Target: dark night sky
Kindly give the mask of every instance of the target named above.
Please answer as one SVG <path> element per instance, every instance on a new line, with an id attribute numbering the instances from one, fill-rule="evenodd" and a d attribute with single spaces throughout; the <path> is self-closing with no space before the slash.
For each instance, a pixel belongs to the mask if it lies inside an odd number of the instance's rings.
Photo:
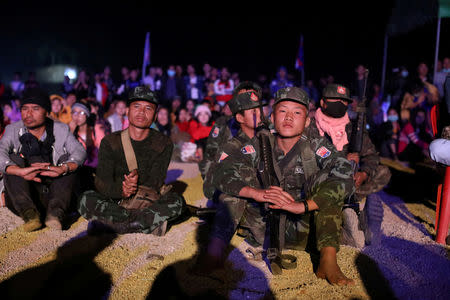
<path id="1" fill-rule="evenodd" d="M 374 81 L 380 81 L 385 29 L 393 6 L 392 1 L 360 1 L 362 4 L 341 4 L 328 8 L 304 8 L 289 16 L 259 16 L 254 14 L 227 16 L 153 16 L 148 8 L 141 7 L 137 10 L 126 9 L 107 13 L 99 7 L 89 6 L 88 13 L 72 9 L 64 9 L 60 12 L 44 9 L 37 12 L 33 10 L 10 11 L 1 18 L 0 51 L 0 79 L 7 81 L 15 69 L 26 73 L 33 65 L 51 62 L 52 50 L 55 63 L 73 63 L 92 72 L 100 72 L 107 63 L 112 66 L 114 75 L 118 75 L 119 69 L 122 65 L 141 67 L 142 61 L 145 32 L 151 31 L 151 64 L 165 67 L 169 64 L 193 64 L 199 67 L 206 61 L 217 67 L 228 66 L 232 72 L 239 72 L 242 79 L 254 79 L 258 73 L 263 72 L 271 78 L 279 65 L 285 65 L 291 73 L 295 73 L 294 64 L 299 44 L 300 34 L 304 35 L 306 77 L 316 80 L 325 74 L 333 74 L 338 82 L 349 83 L 353 75 L 353 70 L 358 63 L 367 64 Z M 434 59 L 436 21 L 406 34 L 390 39 L 388 69 L 404 63 L 412 71 L 419 61 L 425 60 L 431 67 Z M 450 42 L 443 37 L 448 36 L 448 23 L 446 19 L 442 24 L 440 56 L 449 55 Z"/>

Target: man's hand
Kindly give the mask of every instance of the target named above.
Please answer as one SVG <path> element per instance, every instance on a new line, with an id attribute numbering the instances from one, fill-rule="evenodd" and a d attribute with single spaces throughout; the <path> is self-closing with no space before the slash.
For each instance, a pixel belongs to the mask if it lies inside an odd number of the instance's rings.
<path id="1" fill-rule="evenodd" d="M 347 160 L 352 161 L 353 161 L 357 164 L 359 164 L 360 156 L 359 158 L 359 153 L 348 153 L 347 156 Z"/>
<path id="2" fill-rule="evenodd" d="M 40 166 L 33 166 L 22 168 L 18 166 L 13 165 L 7 167 L 6 174 L 12 175 L 19 176 L 23 178 L 28 181 L 32 180 L 37 182 L 41 182 L 41 180 L 37 175 L 41 173 L 42 167 Z"/>
<path id="3" fill-rule="evenodd" d="M 53 178 L 61 176 L 65 171 L 65 167 L 61 166 L 50 166 L 50 164 L 48 163 L 37 163 L 32 165 L 40 166 L 42 171 L 41 171 L 40 175 L 43 176 L 51 177 Z"/>
<path id="4" fill-rule="evenodd" d="M 133 169 L 128 175 L 124 175 L 124 180 L 122 183 L 122 194 L 123 198 L 127 198 L 136 193 L 137 192 L 138 174 L 137 169 Z"/>
<path id="5" fill-rule="evenodd" d="M 278 205 L 282 205 L 295 201 L 288 193 L 284 191 L 279 187 L 271 186 L 270 188 L 265 190 L 261 189 L 257 189 L 249 187 L 245 187 L 240 190 L 239 196 L 253 199 L 258 202 L 262 203 L 267 202 Z"/>
<path id="6" fill-rule="evenodd" d="M 301 202 L 293 202 L 281 206 L 275 205 L 269 205 L 269 208 L 274 209 L 284 210 L 291 213 L 296 214 L 301 214 L 305 212 L 305 207 L 303 203 Z"/>
<path id="7" fill-rule="evenodd" d="M 295 202 L 294 198 L 288 193 L 283 190 L 282 188 L 276 186 L 272 186 L 268 189 L 264 190 L 265 194 L 263 197 L 266 200 L 263 202 L 268 202 L 274 205 L 276 205 L 282 207 L 285 205 L 291 204 Z"/>
<path id="8" fill-rule="evenodd" d="M 356 172 L 354 175 L 355 186 L 358 187 L 367 180 L 368 176 L 366 172 Z"/>

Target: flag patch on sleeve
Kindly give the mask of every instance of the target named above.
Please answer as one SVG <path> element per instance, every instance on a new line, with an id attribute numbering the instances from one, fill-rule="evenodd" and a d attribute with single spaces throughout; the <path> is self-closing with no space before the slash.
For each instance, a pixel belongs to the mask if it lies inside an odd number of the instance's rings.
<path id="1" fill-rule="evenodd" d="M 322 158 L 326 158 L 326 157 L 330 156 L 331 153 L 332 152 L 325 147 L 323 146 L 321 147 L 316 151 L 316 155 L 317 155 Z"/>
<path id="2" fill-rule="evenodd" d="M 224 152 L 223 151 L 220 157 L 218 162 L 220 163 L 221 162 L 229 156 L 229 155 Z"/>
<path id="3" fill-rule="evenodd" d="M 219 134 L 219 130 L 220 131 L 218 127 L 215 127 L 212 133 L 212 137 L 214 138 L 218 137 Z"/>
<path id="4" fill-rule="evenodd" d="M 249 154 L 254 153 L 256 152 L 253 146 L 251 145 L 247 145 L 241 148 L 241 153 L 245 154 Z"/>

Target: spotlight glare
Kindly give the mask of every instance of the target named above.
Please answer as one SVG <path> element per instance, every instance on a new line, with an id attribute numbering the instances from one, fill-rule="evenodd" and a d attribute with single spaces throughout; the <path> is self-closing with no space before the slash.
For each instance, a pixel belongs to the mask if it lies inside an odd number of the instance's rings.
<path id="1" fill-rule="evenodd" d="M 77 75 L 76 71 L 73 69 L 69 68 L 65 70 L 64 75 L 69 77 L 70 79 L 71 80 L 75 79 Z"/>

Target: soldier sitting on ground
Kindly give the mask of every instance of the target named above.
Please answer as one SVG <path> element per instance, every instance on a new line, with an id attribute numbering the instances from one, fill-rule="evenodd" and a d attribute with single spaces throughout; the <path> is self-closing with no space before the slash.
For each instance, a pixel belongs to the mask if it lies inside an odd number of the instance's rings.
<path id="1" fill-rule="evenodd" d="M 339 248 L 341 221 L 341 211 L 344 200 L 354 189 L 351 166 L 341 153 L 337 152 L 329 141 L 322 137 L 302 135 L 304 129 L 309 123 L 308 112 L 309 98 L 302 89 L 288 87 L 277 91 L 272 118 L 277 135 L 270 135 L 275 173 L 280 185 L 262 189 L 257 175 L 261 152 L 255 141 L 243 143 L 236 139 L 224 146 L 220 156 L 220 161 L 214 173 L 213 182 L 217 189 L 227 195 L 241 198 L 259 208 L 259 215 L 252 216 L 252 220 L 265 220 L 266 211 L 261 210 L 263 203 L 269 203 L 269 207 L 287 215 L 285 230 L 279 230 L 284 235 L 287 248 L 309 250 L 320 253 L 320 260 L 316 275 L 320 278 L 326 279 L 333 284 L 345 285 L 354 283 L 342 273 L 337 263 L 336 254 Z M 229 241 L 216 235 L 205 256 L 217 266 L 225 260 L 224 248 Z M 261 222 L 252 222 L 250 232 L 253 241 L 262 244 L 261 237 L 255 236 L 254 232 L 265 230 L 265 224 Z M 231 220 L 235 220 L 234 210 L 227 210 Z"/>
<path id="2" fill-rule="evenodd" d="M 105 224 L 118 233 L 128 233 L 133 232 L 152 233 L 158 235 L 165 235 L 168 223 L 181 215 L 184 201 L 181 196 L 168 190 L 164 183 L 173 148 L 170 138 L 157 131 L 149 128 L 155 119 L 158 101 L 153 92 L 146 87 L 138 86 L 131 91 L 128 101 L 127 114 L 130 128 L 107 135 L 101 142 L 98 157 L 98 164 L 95 181 L 96 191 L 87 191 L 81 197 L 79 205 L 79 213 L 88 220 L 98 220 L 100 226 Z"/>
<path id="3" fill-rule="evenodd" d="M 261 123 L 260 112 L 260 108 L 261 104 L 260 97 L 255 91 L 251 90 L 238 93 L 228 103 L 233 114 L 233 118 L 238 125 L 239 130 L 236 135 L 225 143 L 222 141 L 221 149 L 228 149 L 223 152 L 218 149 L 218 154 L 212 162 L 215 168 L 210 168 L 207 179 L 204 184 L 204 191 L 210 189 L 215 190 L 216 199 L 215 200 L 216 212 L 212 228 L 211 238 L 207 247 L 207 252 L 201 255 L 200 260 L 199 271 L 203 271 L 221 266 L 224 260 L 223 253 L 235 232 L 238 226 L 245 228 L 252 231 L 252 235 L 260 245 L 264 242 L 265 226 L 260 212 L 261 208 L 260 203 L 239 197 L 238 193 L 230 194 L 224 193 L 216 188 L 215 180 L 218 175 L 216 171 L 219 165 L 230 155 L 246 152 L 241 159 L 244 160 L 235 163 L 245 165 L 245 167 L 240 175 L 247 180 L 245 184 L 253 186 L 259 186 L 256 176 L 258 139 L 255 136 L 256 128 Z M 227 128 L 222 128 L 222 130 L 230 130 Z M 223 179 L 222 175 L 219 176 Z"/>
<path id="4" fill-rule="evenodd" d="M 343 213 L 343 229 L 341 243 L 359 248 L 372 244 L 377 244 L 380 240 L 383 211 L 380 197 L 374 193 L 381 190 L 389 181 L 391 175 L 388 168 L 380 164 L 380 159 L 366 129 L 363 127 L 363 141 L 360 153 L 352 153 L 350 142 L 352 134 L 356 129 L 355 125 L 350 121 L 347 111 L 349 103 L 353 102 L 347 87 L 337 84 L 329 84 L 324 88 L 322 99 L 309 128 L 310 134 L 323 136 L 332 142 L 336 149 L 350 161 L 354 161 L 357 167 L 354 177 L 356 191 L 345 203 Z M 365 201 L 364 209 L 360 212 L 360 204 Z"/>

